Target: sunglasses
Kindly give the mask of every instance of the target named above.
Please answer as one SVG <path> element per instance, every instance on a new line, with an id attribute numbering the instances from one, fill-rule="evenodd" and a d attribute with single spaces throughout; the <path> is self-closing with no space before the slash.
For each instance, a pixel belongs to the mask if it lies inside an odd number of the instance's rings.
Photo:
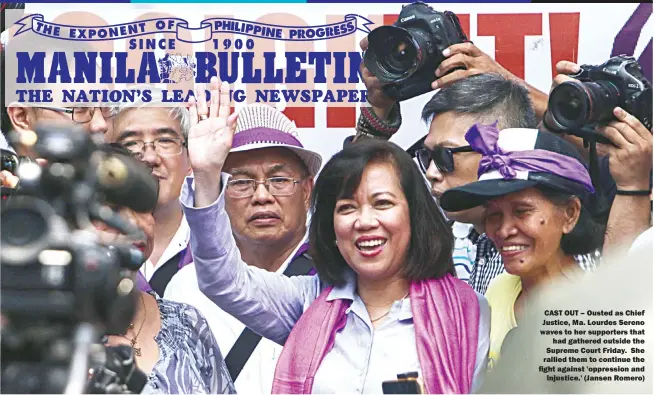
<path id="1" fill-rule="evenodd" d="M 416 157 L 423 173 L 426 173 L 430 165 L 431 161 L 433 161 L 440 172 L 447 173 L 454 171 L 454 161 L 453 154 L 463 152 L 473 152 L 472 146 L 466 146 L 454 148 L 449 148 L 437 146 L 435 149 L 431 150 L 427 148 L 423 148 L 416 151 Z"/>

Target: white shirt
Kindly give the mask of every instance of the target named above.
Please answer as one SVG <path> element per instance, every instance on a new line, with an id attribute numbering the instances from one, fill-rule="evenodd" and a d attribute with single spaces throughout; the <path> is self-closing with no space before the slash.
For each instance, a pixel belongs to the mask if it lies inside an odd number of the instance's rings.
<path id="1" fill-rule="evenodd" d="M 356 279 L 352 271 L 348 271 L 346 278 L 347 283 L 344 287 L 332 289 L 327 301 L 342 298 L 354 300 L 346 311 L 347 321 L 344 329 L 336 334 L 333 349 L 326 354 L 315 375 L 312 392 L 318 394 L 355 392 L 363 394 L 382 393 L 382 383 L 387 380 L 395 380 L 398 373 L 409 372 L 417 372 L 419 377 L 423 377 L 418 355 L 410 298 L 395 301 L 387 317 L 374 330 L 371 319 L 363 302 L 356 292 Z M 486 300 L 481 294 L 476 293 L 480 306 L 478 345 L 471 393 L 475 391 L 481 386 L 487 365 L 486 360 L 490 344 L 489 339 L 490 310 Z"/>
<path id="2" fill-rule="evenodd" d="M 196 274 L 195 264 L 190 263 L 175 274 L 169 283 L 164 294 L 164 299 L 188 304 L 198 309 L 205 317 L 220 348 L 223 358 L 227 356 L 229 352 L 245 327 L 240 321 L 222 310 L 205 296 L 199 289 Z M 270 394 L 272 390 L 273 377 L 278 358 L 282 350 L 282 346 L 263 337 L 244 366 L 235 383 L 237 394 Z M 281 274 L 285 271 L 291 259 L 306 240 L 303 240 L 294 250 L 276 272 Z"/>
<path id="3" fill-rule="evenodd" d="M 452 228 L 454 239 L 453 259 L 457 277 L 463 281 L 468 282 L 476 259 L 477 246 L 468 238 L 472 225 L 458 222 L 454 222 Z"/>
<path id="4" fill-rule="evenodd" d="M 187 247 L 190 235 L 190 229 L 185 216 L 183 216 L 180 224 L 175 234 L 161 256 L 156 266 L 148 259 L 141 267 L 140 271 L 148 282 L 149 282 L 156 271 L 165 263 Z M 170 282 L 172 284 L 172 278 Z"/>

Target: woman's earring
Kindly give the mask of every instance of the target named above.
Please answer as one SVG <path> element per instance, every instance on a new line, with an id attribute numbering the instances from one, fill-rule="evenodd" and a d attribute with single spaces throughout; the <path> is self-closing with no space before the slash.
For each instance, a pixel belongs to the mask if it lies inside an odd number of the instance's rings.
<path id="1" fill-rule="evenodd" d="M 334 240 L 334 245 L 338 246 L 337 245 L 337 240 Z"/>
<path id="2" fill-rule="evenodd" d="M 540 224 L 543 225 L 545 224 L 545 219 L 543 218 L 540 219 Z"/>

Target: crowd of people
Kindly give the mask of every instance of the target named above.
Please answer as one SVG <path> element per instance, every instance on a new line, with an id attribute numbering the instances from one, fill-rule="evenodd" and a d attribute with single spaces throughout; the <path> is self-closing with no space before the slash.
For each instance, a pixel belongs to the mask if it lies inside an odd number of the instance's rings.
<path id="1" fill-rule="evenodd" d="M 388 141 L 403 123 L 399 104 L 385 95 L 378 80 L 361 64 L 361 74 L 368 90 L 368 103 L 362 108 L 356 130 L 337 154 L 328 159 L 303 147 L 292 121 L 270 105 L 251 104 L 231 114 L 228 84 L 211 79 L 209 101 L 201 91 L 185 106 L 164 108 L 158 100 L 104 108 L 7 107 L 4 115 L 3 132 L 27 133 L 39 123 L 76 125 L 104 137 L 107 152 L 135 157 L 150 168 L 160 187 L 155 211 L 145 214 L 115 207 L 147 236 L 137 241 L 147 258 L 136 275 L 140 290 L 136 313 L 126 333 L 102 338 L 107 345 L 127 344 L 134 349 L 137 366 L 148 375 L 147 393 L 382 393 L 382 382 L 396 379 L 399 373 L 416 372 L 426 393 L 471 393 L 480 388 L 487 372 L 500 362 L 504 337 L 521 323 L 527 299 L 555 280 L 574 281 L 602 264 L 603 254 L 631 246 L 638 237 L 651 236 L 651 192 L 652 134 L 637 118 L 617 106 L 613 120 L 595 129 L 614 144 L 599 146 L 599 177 L 591 182 L 587 149 L 578 137 L 550 132 L 542 122 L 549 96 L 524 83 L 470 43 L 450 46 L 447 60 L 435 72 L 434 92 L 421 113 L 430 130 L 409 152 Z M 554 87 L 578 69 L 573 62 L 559 62 Z M 95 223 L 99 238 L 110 242 L 122 237 L 105 224 Z M 21 185 L 17 176 L 3 171 L 2 185 Z M 463 63 L 467 69 L 447 73 Z"/>

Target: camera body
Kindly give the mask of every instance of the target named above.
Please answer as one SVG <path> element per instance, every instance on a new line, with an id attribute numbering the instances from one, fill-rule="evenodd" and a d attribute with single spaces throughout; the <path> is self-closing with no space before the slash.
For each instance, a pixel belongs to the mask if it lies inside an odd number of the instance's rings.
<path id="1" fill-rule="evenodd" d="M 651 131 L 652 127 L 652 87 L 650 82 L 646 79 L 638 62 L 631 56 L 620 55 L 612 58 L 600 65 L 581 65 L 578 73 L 571 76 L 574 80 L 564 82 L 553 89 L 549 97 L 548 108 L 544 121 L 547 128 L 555 132 L 561 132 L 589 137 L 588 126 L 605 124 L 614 119 L 613 109 L 619 106 L 640 120 L 643 125 Z M 596 134 L 595 140 L 604 143 L 611 143 L 606 139 Z M 586 132 L 581 131 L 586 128 Z"/>
<path id="2" fill-rule="evenodd" d="M 456 15 L 450 11 L 438 12 L 425 3 L 418 1 L 403 7 L 396 22 L 391 26 L 381 26 L 373 30 L 368 37 L 369 44 L 363 59 L 365 65 L 382 83 L 387 84 L 383 88 L 385 94 L 394 100 L 403 101 L 431 91 L 431 84 L 435 79 L 435 71 L 444 59 L 442 52 L 451 45 L 468 41 Z"/>

